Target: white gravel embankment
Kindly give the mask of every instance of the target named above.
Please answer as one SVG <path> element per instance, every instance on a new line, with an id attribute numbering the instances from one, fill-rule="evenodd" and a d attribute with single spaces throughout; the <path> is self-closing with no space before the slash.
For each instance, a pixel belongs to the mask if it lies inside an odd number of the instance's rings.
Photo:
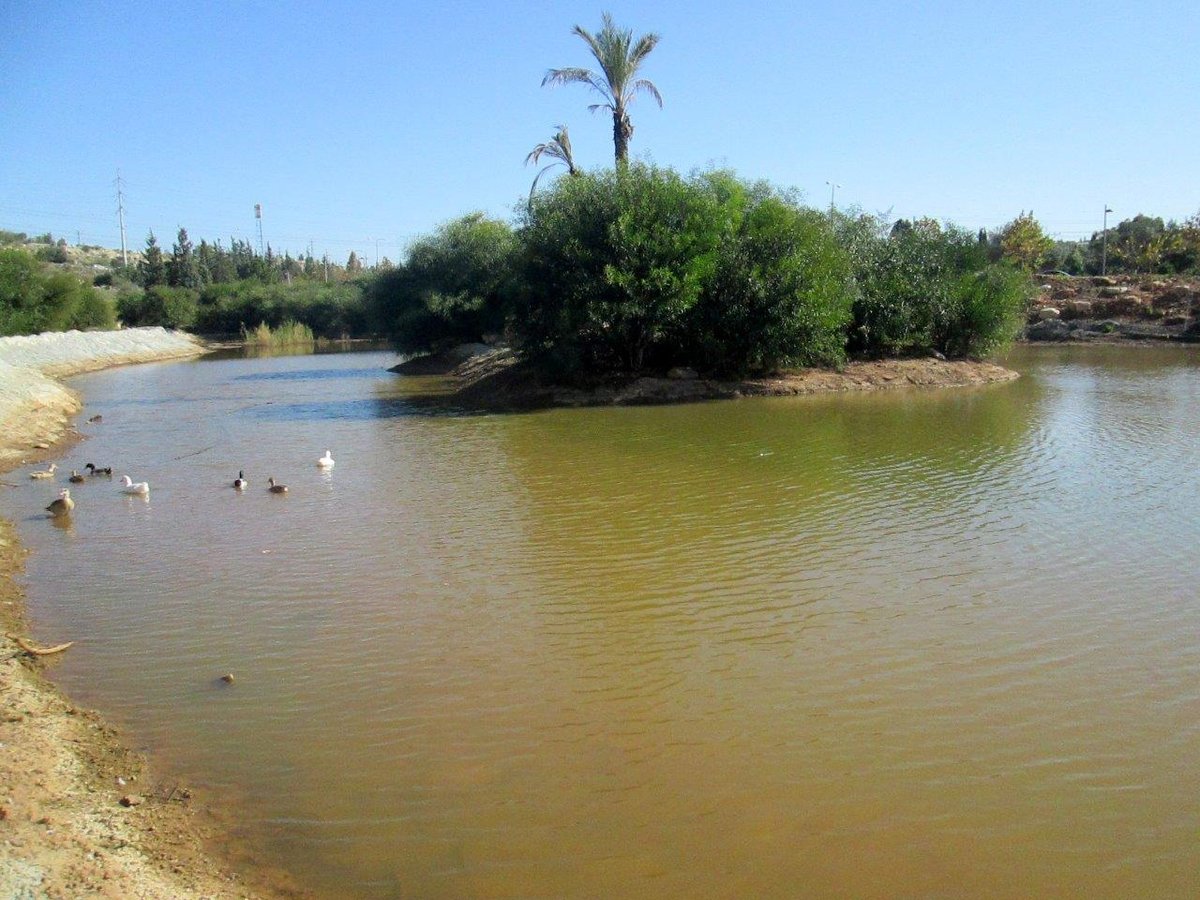
<path id="1" fill-rule="evenodd" d="M 18 463 L 40 444 L 53 444 L 65 434 L 68 419 L 81 408 L 78 396 L 59 382 L 58 378 L 118 365 L 194 356 L 206 351 L 204 344 L 192 336 L 158 327 L 102 332 L 69 332 L 0 338 L 0 468 L 7 468 Z"/>

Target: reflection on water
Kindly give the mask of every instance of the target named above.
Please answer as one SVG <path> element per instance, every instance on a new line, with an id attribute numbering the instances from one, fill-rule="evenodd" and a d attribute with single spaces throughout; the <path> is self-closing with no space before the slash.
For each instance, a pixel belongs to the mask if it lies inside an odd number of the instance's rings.
<path id="1" fill-rule="evenodd" d="M 1187 896 L 1199 886 L 1200 662 L 1195 566 L 1200 374 L 1195 353 L 1067 348 L 1014 354 L 1024 379 L 982 389 L 816 398 L 759 399 L 675 407 L 557 411 L 513 416 L 432 415 L 409 400 L 414 380 L 387 375 L 388 354 L 203 361 L 117 370 L 76 379 L 103 424 L 79 450 L 153 485 L 149 501 L 117 496 L 111 482 L 81 484 L 69 533 L 25 520 L 31 609 L 46 637 L 87 635 L 57 670 L 69 691 L 127 724 L 144 744 L 194 778 L 239 788 L 284 861 L 327 896 Z M 27 484 L 3 497 L 13 519 L 46 492 Z M 269 475 L 290 484 L 285 497 L 266 494 Z M 327 446 L 339 462 L 331 473 L 314 465 Z M 229 486 L 242 468 L 252 484 L 243 494 Z"/>

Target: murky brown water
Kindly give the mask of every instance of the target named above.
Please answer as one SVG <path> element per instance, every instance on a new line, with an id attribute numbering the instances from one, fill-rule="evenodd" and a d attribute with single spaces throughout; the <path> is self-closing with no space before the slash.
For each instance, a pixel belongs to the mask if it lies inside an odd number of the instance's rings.
<path id="1" fill-rule="evenodd" d="M 69 693 L 127 725 L 143 744 L 189 776 L 240 790 L 283 862 L 328 897 L 1193 896 L 1200 893 L 1200 482 L 1200 353 L 1150 349 L 1071 348 L 1017 353 L 1020 382 L 981 389 L 849 397 L 747 400 L 680 407 L 557 411 L 515 416 L 427 415 L 406 400 L 407 382 L 385 373 L 387 353 L 177 363 L 115 370 L 74 380 L 104 421 L 60 469 L 93 460 L 152 483 L 150 501 L 118 496 L 110 483 L 83 484 L 69 530 L 35 516 L 52 489 L 27 483 L 0 496 L 29 547 L 29 606 L 46 640 L 85 637 L 56 670 Z M 330 476 L 313 464 L 328 446 L 338 462 Z M 269 474 L 291 485 L 284 498 L 264 492 Z M 253 482 L 244 496 L 227 487 L 241 468 Z"/>

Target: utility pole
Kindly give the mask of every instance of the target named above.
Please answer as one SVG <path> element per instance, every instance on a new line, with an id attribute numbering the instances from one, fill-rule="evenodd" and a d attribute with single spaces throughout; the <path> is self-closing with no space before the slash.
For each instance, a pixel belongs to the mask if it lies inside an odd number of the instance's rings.
<path id="1" fill-rule="evenodd" d="M 126 240 L 126 234 L 123 207 L 123 202 L 122 179 L 118 169 L 116 182 L 118 203 L 118 209 L 120 228 L 122 259 L 124 268 L 128 269 L 128 262 Z"/>
<path id="2" fill-rule="evenodd" d="M 835 215 L 835 195 L 837 187 L 838 188 L 842 186 L 840 184 L 836 184 L 830 181 L 824 182 L 831 187 L 831 194 L 830 211 L 829 215 L 832 223 Z"/>
<path id="3" fill-rule="evenodd" d="M 1107 215 L 1114 211 L 1105 204 L 1104 211 L 1102 238 L 1102 263 L 1101 276 L 1106 275 L 1106 252 L 1107 230 Z"/>
<path id="4" fill-rule="evenodd" d="M 259 255 L 264 256 L 263 228 L 262 223 L 262 209 L 261 204 L 256 203 L 254 208 L 257 225 L 258 240 L 259 246 Z"/>

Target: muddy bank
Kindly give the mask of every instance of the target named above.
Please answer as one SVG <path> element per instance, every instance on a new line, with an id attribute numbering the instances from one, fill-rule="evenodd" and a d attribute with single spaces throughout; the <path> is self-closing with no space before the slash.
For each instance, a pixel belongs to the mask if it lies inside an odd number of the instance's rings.
<path id="1" fill-rule="evenodd" d="M 14 639 L 31 635 L 21 594 L 12 577 L 21 570 L 24 555 L 11 524 L 0 519 L 0 743 L 0 896 L 29 898 L 126 897 L 174 898 L 299 896 L 285 876 L 241 858 L 226 826 L 213 817 L 191 787 L 156 776 L 143 757 L 128 750 L 119 734 L 91 712 L 76 707 L 49 681 L 56 656 L 36 658 L 25 652 Z M 0 339 L 0 472 L 58 454 L 75 437 L 69 419 L 82 408 L 79 397 L 55 378 L 122 364 L 194 356 L 207 349 L 192 337 L 158 329 L 132 329 L 120 332 L 59 334 Z M 47 644 L 87 636 L 52 635 Z"/>
<path id="2" fill-rule="evenodd" d="M 536 372 L 521 364 L 511 351 L 500 349 L 480 353 L 447 371 L 457 385 L 443 402 L 487 409 L 524 409 L 563 406 L 662 404 L 756 396 L 792 396 L 822 393 L 866 391 L 918 387 L 942 387 L 980 385 L 1017 379 L 1017 373 L 992 363 L 969 361 L 949 361 L 932 358 L 852 362 L 840 371 L 824 369 L 804 369 L 761 378 L 727 381 L 702 378 L 690 370 L 672 370 L 668 377 L 643 377 L 611 381 L 586 387 L 563 386 L 545 383 Z M 419 368 L 419 374 L 430 374 L 432 362 Z M 405 374 L 407 363 L 393 370 Z"/>

